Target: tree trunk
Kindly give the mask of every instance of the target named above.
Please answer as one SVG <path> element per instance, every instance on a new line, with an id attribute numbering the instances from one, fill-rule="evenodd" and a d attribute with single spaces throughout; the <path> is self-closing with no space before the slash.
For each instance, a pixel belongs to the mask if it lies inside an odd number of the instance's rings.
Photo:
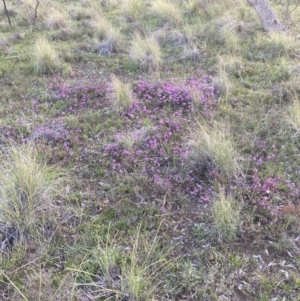
<path id="1" fill-rule="evenodd" d="M 8 20 L 10 27 L 11 25 L 11 23 L 9 13 L 7 9 L 5 0 L 3 0 L 4 10 Z"/>
<path id="2" fill-rule="evenodd" d="M 257 14 L 260 20 L 265 31 L 269 32 L 278 31 L 284 32 L 286 31 L 285 27 L 279 20 L 276 16 L 269 3 L 268 0 L 247 0 L 249 4 L 253 7 Z"/>

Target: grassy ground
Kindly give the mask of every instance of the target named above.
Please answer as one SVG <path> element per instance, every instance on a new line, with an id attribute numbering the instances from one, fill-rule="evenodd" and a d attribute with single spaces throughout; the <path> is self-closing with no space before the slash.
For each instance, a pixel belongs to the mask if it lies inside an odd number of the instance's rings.
<path id="1" fill-rule="evenodd" d="M 159 0 L 41 1 L 35 13 L 36 2 L 32 0 L 19 2 L 7 1 L 12 27 L 2 10 L 0 22 L 0 242 L 0 292 L 2 300 L 50 301 L 127 300 L 300 300 L 299 183 L 300 104 L 299 100 L 300 10 L 290 1 L 270 1 L 279 17 L 289 28 L 288 35 L 264 33 L 252 8 L 243 0 L 208 1 L 202 0 L 163 1 Z"/>

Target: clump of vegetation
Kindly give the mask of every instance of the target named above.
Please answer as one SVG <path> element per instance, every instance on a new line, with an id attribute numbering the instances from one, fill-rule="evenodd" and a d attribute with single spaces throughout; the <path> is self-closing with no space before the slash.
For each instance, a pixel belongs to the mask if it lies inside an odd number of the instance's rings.
<path id="1" fill-rule="evenodd" d="M 130 21 L 133 21 L 139 18 L 140 18 L 143 13 L 144 5 L 144 0 L 123 0 L 122 3 L 122 11 L 126 19 Z"/>
<path id="2" fill-rule="evenodd" d="M 271 300 L 276 299 L 299 300 L 299 219 L 300 179 L 298 162 L 299 152 L 299 26 L 299 9 L 296 2 L 281 0 L 270 2 L 275 12 L 283 12 L 270 27 L 260 24 L 250 0 L 167 0 L 109 0 L 47 1 L 25 0 L 21 2 L 6 0 L 7 10 L 0 22 L 0 267 L 0 294 L 3 300 L 50 300 L 73 301 L 77 299 L 121 300 L 240 300 Z M 278 24 L 279 32 L 265 32 L 263 28 L 271 28 Z M 74 175 L 71 184 L 65 170 L 71 170 Z M 288 31 L 280 33 L 281 19 Z"/>
<path id="3" fill-rule="evenodd" d="M 131 89 L 130 84 L 123 83 L 122 81 L 115 76 L 112 76 L 112 87 L 114 92 L 113 99 L 113 105 L 116 109 L 120 110 L 124 110 L 129 108 L 132 104 L 134 100 L 132 96 L 131 95 Z"/>
<path id="4" fill-rule="evenodd" d="M 180 8 L 177 4 L 170 1 L 157 0 L 152 2 L 151 10 L 153 14 L 158 16 L 164 20 L 172 23 L 177 26 L 183 23 L 183 20 Z"/>
<path id="5" fill-rule="evenodd" d="M 14 145 L 5 146 L 1 148 L 0 169 L 1 167 L 0 186 L 0 219 L 5 227 L 12 227 L 21 235 L 43 234 L 46 230 L 48 223 L 52 224 L 52 226 L 56 225 L 59 214 L 59 208 L 56 203 L 65 193 L 65 189 L 67 182 L 67 174 L 61 168 L 54 166 L 49 166 L 39 153 L 37 148 L 32 144 L 25 144 L 20 146 Z"/>
<path id="6" fill-rule="evenodd" d="M 291 104 L 288 109 L 288 114 L 287 118 L 288 122 L 292 125 L 297 132 L 299 132 L 300 130 L 300 104 L 298 99 L 296 97 Z"/>
<path id="7" fill-rule="evenodd" d="M 91 26 L 93 29 L 94 33 L 94 37 L 95 37 L 101 40 L 105 39 L 107 40 L 111 40 L 115 48 L 121 43 L 122 37 L 120 33 L 103 14 L 96 14 L 91 21 Z"/>
<path id="8" fill-rule="evenodd" d="M 129 55 L 133 62 L 137 64 L 142 70 L 158 70 L 162 63 L 162 55 L 160 47 L 156 40 L 152 37 L 143 38 L 139 35 L 136 35 L 133 40 L 129 51 Z"/>
<path id="9" fill-rule="evenodd" d="M 172 268 L 172 261 L 167 258 L 171 250 L 164 251 L 160 250 L 161 240 L 156 232 L 153 237 L 143 235 L 139 226 L 136 232 L 127 243 L 127 251 L 120 248 L 112 242 L 119 236 L 112 237 L 110 232 L 108 232 L 105 240 L 99 239 L 96 245 L 90 254 L 89 252 L 84 259 L 90 258 L 82 262 L 78 268 L 74 269 L 78 283 L 84 291 L 88 290 L 94 297 L 101 298 L 130 298 L 134 300 L 149 300 L 159 292 L 166 292 L 167 285 L 161 282 L 160 278 L 163 274 L 166 277 Z"/>
<path id="10" fill-rule="evenodd" d="M 64 12 L 61 10 L 56 9 L 52 9 L 49 11 L 49 15 L 46 17 L 45 24 L 46 22 L 46 27 L 52 30 L 54 30 L 67 27 L 70 23 L 68 14 L 66 13 L 68 12 Z"/>
<path id="11" fill-rule="evenodd" d="M 227 175 L 233 175 L 238 173 L 242 171 L 242 167 L 240 162 L 238 153 L 229 128 L 228 125 L 219 122 L 215 122 L 212 126 L 202 121 L 202 122 L 198 120 L 192 128 L 191 127 L 190 134 L 189 143 L 192 147 L 194 151 L 203 153 L 203 156 L 210 158 L 214 162 L 221 172 Z"/>
<path id="12" fill-rule="evenodd" d="M 226 196 L 224 191 L 220 188 L 219 194 L 213 202 L 212 206 L 212 210 L 214 229 L 219 240 L 221 241 L 232 240 L 236 235 L 237 230 L 240 223 L 240 215 L 241 207 L 231 195 Z"/>
<path id="13" fill-rule="evenodd" d="M 35 43 L 32 52 L 34 67 L 35 71 L 38 73 L 42 74 L 49 73 L 53 73 L 54 71 L 58 71 L 61 67 L 61 61 L 57 52 L 53 45 L 52 46 L 46 38 L 39 38 Z"/>

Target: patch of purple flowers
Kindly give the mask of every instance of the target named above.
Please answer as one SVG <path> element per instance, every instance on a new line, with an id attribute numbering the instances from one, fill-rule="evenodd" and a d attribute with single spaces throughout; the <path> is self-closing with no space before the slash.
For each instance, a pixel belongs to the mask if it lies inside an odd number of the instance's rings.
<path id="1" fill-rule="evenodd" d="M 205 174 L 211 171 L 206 170 L 203 174 L 203 168 L 195 165 L 190 166 L 189 160 L 186 155 L 188 151 L 187 147 L 182 145 L 185 131 L 193 117 L 193 113 L 197 110 L 207 117 L 211 116 L 216 109 L 217 101 L 214 96 L 214 89 L 208 76 L 198 77 L 192 77 L 186 80 L 170 80 L 159 83 L 153 83 L 146 80 L 140 80 L 134 85 L 133 94 L 135 101 L 124 115 L 127 120 L 128 126 L 136 131 L 143 128 L 143 120 L 149 120 L 151 124 L 139 139 L 135 139 L 132 148 L 126 148 L 124 143 L 118 140 L 119 133 L 115 135 L 114 139 L 103 148 L 103 157 L 100 162 L 105 162 L 109 159 L 108 171 L 115 172 L 120 174 L 137 172 L 147 179 L 151 187 L 151 197 L 160 198 L 166 195 L 174 197 L 185 194 L 194 199 L 202 202 L 210 199 L 212 190 L 209 178 Z"/>
<path id="2" fill-rule="evenodd" d="M 75 83 L 66 84 L 62 78 L 55 78 L 52 82 L 47 85 L 47 89 L 49 94 L 52 101 L 63 101 L 65 107 L 64 111 L 61 111 L 61 115 L 65 115 L 69 113 L 74 113 L 79 110 L 83 110 L 87 108 L 97 109 L 103 105 L 108 88 L 106 83 L 102 81 L 103 82 Z"/>
<path id="3" fill-rule="evenodd" d="M 216 108 L 217 101 L 214 95 L 214 87 L 210 82 L 210 77 L 206 75 L 202 77 L 191 77 L 188 79 L 183 81 L 169 80 L 162 83 L 152 83 L 146 80 L 141 80 L 136 83 L 134 90 L 136 97 L 141 103 L 147 107 L 151 107 L 155 109 L 162 108 L 169 105 L 173 110 L 192 111 L 201 107 L 203 113 L 210 114 Z M 136 109 L 136 105 L 135 107 L 131 109 Z"/>
<path id="4" fill-rule="evenodd" d="M 277 217 L 281 215 L 281 206 L 284 205 L 288 195 L 289 201 L 294 200 L 298 200 L 300 196 L 300 191 L 296 184 L 293 182 L 277 176 L 270 175 L 268 169 L 271 165 L 275 170 L 280 167 L 282 152 L 285 147 L 284 145 L 278 146 L 273 143 L 269 145 L 267 141 L 262 139 L 256 139 L 253 151 L 255 153 L 252 157 L 250 162 L 252 166 L 251 172 L 249 173 L 246 187 L 244 187 L 243 193 L 247 195 L 246 199 L 254 209 L 256 218 L 258 218 L 261 222 L 271 224 L 275 222 Z"/>

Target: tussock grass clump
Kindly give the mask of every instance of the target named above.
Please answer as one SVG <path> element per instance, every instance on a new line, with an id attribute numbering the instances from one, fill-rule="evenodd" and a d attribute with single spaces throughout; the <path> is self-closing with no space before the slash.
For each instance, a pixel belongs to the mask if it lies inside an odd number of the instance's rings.
<path id="1" fill-rule="evenodd" d="M 35 9 L 37 4 L 37 0 L 25 0 L 21 2 L 18 5 L 17 9 L 18 13 L 17 17 L 23 21 L 23 23 L 26 19 L 26 21 L 31 23 L 35 18 Z M 37 18 L 35 21 L 39 22 L 44 20 L 47 15 L 48 15 L 49 7 L 49 2 L 45 1 L 40 1 L 40 3 L 37 9 Z"/>
<path id="2" fill-rule="evenodd" d="M 88 7 L 84 7 L 70 6 L 68 10 L 69 16 L 71 19 L 72 20 L 82 21 L 83 20 L 90 20 L 96 14 Z"/>
<path id="3" fill-rule="evenodd" d="M 124 17 L 130 21 L 133 21 L 137 19 L 142 15 L 143 9 L 144 0 L 122 0 L 122 10 Z"/>
<path id="4" fill-rule="evenodd" d="M 240 207 L 234 199 L 230 195 L 226 196 L 224 190 L 220 189 L 219 195 L 214 201 L 212 207 L 212 211 L 214 226 L 217 236 L 220 241 L 228 241 L 234 238 L 240 221 Z"/>
<path id="5" fill-rule="evenodd" d="M 133 99 L 131 93 L 131 89 L 130 84 L 126 83 L 124 83 L 119 79 L 115 76 L 113 74 L 112 79 L 112 85 L 114 93 L 113 101 L 113 105 L 117 110 L 121 110 L 128 109 L 133 102 Z"/>
<path id="6" fill-rule="evenodd" d="M 220 33 L 221 37 L 222 38 L 224 39 L 226 48 L 230 53 L 234 53 L 238 51 L 240 47 L 240 43 L 239 38 L 236 32 L 235 33 L 235 29 L 228 26 L 224 26 L 221 31 Z"/>
<path id="7" fill-rule="evenodd" d="M 187 0 L 185 4 L 185 6 L 188 12 L 193 15 L 197 15 L 203 13 L 201 12 L 205 12 L 206 4 L 207 0 Z"/>
<path id="8" fill-rule="evenodd" d="M 233 55 L 223 55 L 225 56 L 220 56 L 219 59 L 216 76 L 213 78 L 213 82 L 215 87 L 216 92 L 220 95 L 227 95 L 232 90 L 233 86 L 231 79 L 233 77 L 237 78 L 241 78 L 244 70 L 244 67 L 243 62 L 240 57 Z"/>
<path id="9" fill-rule="evenodd" d="M 98 39 L 103 40 L 105 39 L 110 41 L 115 49 L 117 46 L 121 44 L 122 40 L 122 37 L 120 31 L 116 29 L 106 17 L 100 14 L 98 14 L 93 17 L 90 24 L 94 32 L 94 37 Z"/>
<path id="10" fill-rule="evenodd" d="M 282 47 L 287 51 L 295 49 L 296 46 L 299 46 L 299 43 L 294 36 L 285 34 L 280 32 L 272 32 L 269 37 L 270 41 L 274 43 L 275 47 L 277 45 L 283 46 Z"/>
<path id="11" fill-rule="evenodd" d="M 294 98 L 293 102 L 290 105 L 288 109 L 288 115 L 287 119 L 288 123 L 292 125 L 294 129 L 298 132 L 300 132 L 300 102 L 298 98 Z"/>
<path id="12" fill-rule="evenodd" d="M 213 126 L 208 125 L 204 122 L 197 121 L 194 126 L 190 131 L 190 138 L 188 143 L 190 144 L 195 152 L 200 152 L 204 155 L 212 159 L 216 164 L 219 169 L 226 175 L 232 175 L 237 173 L 241 171 L 241 166 L 239 162 L 239 157 L 231 134 L 229 129 L 227 125 L 220 122 L 214 122 Z"/>
<path id="13" fill-rule="evenodd" d="M 253 50 L 251 51 L 255 57 L 262 59 L 274 59 L 285 56 L 289 57 L 295 53 L 296 49 L 298 49 L 300 45 L 300 42 L 296 40 L 294 36 L 288 35 L 279 32 L 275 32 L 268 35 L 262 34 L 258 34 L 252 46 Z M 259 52 L 259 55 L 256 55 L 256 52 Z"/>
<path id="14" fill-rule="evenodd" d="M 213 78 L 213 82 L 217 92 L 218 93 L 221 95 L 227 95 L 231 90 L 233 86 L 233 85 L 229 77 L 227 72 L 224 69 L 220 68 L 219 68 L 217 76 Z"/>
<path id="15" fill-rule="evenodd" d="M 50 44 L 46 38 L 39 38 L 34 45 L 32 54 L 33 58 L 35 71 L 38 73 L 51 73 L 58 70 L 60 67 L 60 62 L 59 57 L 54 47 Z"/>
<path id="16" fill-rule="evenodd" d="M 232 76 L 239 77 L 241 77 L 242 74 L 241 74 L 244 68 L 242 59 L 238 56 L 232 55 L 225 55 L 219 57 L 219 62 L 218 64 L 219 70 L 222 69 Z"/>
<path id="17" fill-rule="evenodd" d="M 129 239 L 127 250 L 121 248 L 115 243 L 120 237 L 112 237 L 109 230 L 105 240 L 99 240 L 95 248 L 90 252 L 88 252 L 88 256 L 78 268 L 74 270 L 77 274 L 77 283 L 82 287 L 87 287 L 91 286 L 93 290 L 91 294 L 98 298 L 103 298 L 106 300 L 114 298 L 118 299 L 127 298 L 131 300 L 152 300 L 157 293 L 162 293 L 165 286 L 161 280 L 163 276 L 165 276 L 172 266 L 172 262 L 166 258 L 171 250 L 161 249 L 161 242 L 157 233 L 153 236 L 141 234 L 141 229 L 139 226 L 135 233 Z"/>
<path id="18" fill-rule="evenodd" d="M 47 16 L 45 21 L 46 25 L 47 28 L 53 30 L 67 27 L 70 23 L 69 15 L 68 15 L 66 11 L 56 9 L 52 8 L 53 9 L 50 9 L 48 16 Z"/>
<path id="19" fill-rule="evenodd" d="M 238 35 L 236 31 L 237 24 L 236 20 L 227 18 L 222 18 L 215 21 L 208 25 L 206 29 L 206 33 L 208 44 L 212 45 L 223 46 L 222 52 L 237 53 L 240 49 L 240 40 Z"/>
<path id="20" fill-rule="evenodd" d="M 232 15 L 232 16 L 237 14 L 236 11 L 237 8 L 240 8 L 245 5 L 243 0 L 236 0 L 238 1 L 232 0 L 222 0 L 224 1 L 216 0 L 202 0 L 201 3 L 201 7 L 204 11 L 206 15 L 212 18 L 223 17 L 224 15 L 225 14 Z"/>
<path id="21" fill-rule="evenodd" d="M 155 69 L 159 69 L 162 63 L 162 55 L 160 47 L 157 41 L 152 37 L 144 38 L 139 35 L 136 35 L 133 40 L 130 48 L 129 55 L 132 60 L 143 70 Z"/>
<path id="22" fill-rule="evenodd" d="M 153 14 L 158 16 L 164 20 L 172 23 L 172 24 L 177 26 L 182 24 L 183 23 L 183 19 L 180 7 L 175 3 L 172 2 L 168 0 L 155 0 L 154 2 L 153 0 L 151 7 L 151 11 Z"/>
<path id="23" fill-rule="evenodd" d="M 75 300 L 74 292 L 72 291 L 73 281 L 72 275 L 68 274 L 62 277 L 57 276 L 56 279 L 53 272 L 43 268 L 44 267 L 37 267 L 34 265 L 25 264 L 24 266 L 18 268 L 22 270 L 22 283 L 18 280 L 21 273 L 18 275 L 11 275 L 11 273 L 6 273 L 0 270 L 1 280 L 1 285 L 6 285 L 9 292 L 6 298 L 1 300 L 27 301 L 36 300 L 43 300 L 52 301 L 56 300 L 65 301 Z"/>
<path id="24" fill-rule="evenodd" d="M 238 63 L 240 62 L 234 60 L 227 56 L 225 57 L 219 57 L 219 62 L 216 75 L 213 79 L 213 83 L 215 87 L 216 92 L 220 95 L 227 95 L 231 90 L 233 86 L 233 85 L 230 78 L 230 74 L 236 76 L 240 76 L 241 75 L 242 65 Z"/>
<path id="25" fill-rule="evenodd" d="M 55 203 L 58 197 L 63 195 L 67 178 L 66 173 L 56 166 L 48 166 L 45 160 L 42 159 L 37 150 L 32 144 L 18 146 L 14 145 L 1 149 L 0 166 L 1 171 L 0 176 L 0 221 L 7 226 L 15 227 L 21 234 L 35 233 L 39 230 L 43 231 L 43 227 L 48 222 L 55 224 L 57 223 L 58 209 Z"/>

